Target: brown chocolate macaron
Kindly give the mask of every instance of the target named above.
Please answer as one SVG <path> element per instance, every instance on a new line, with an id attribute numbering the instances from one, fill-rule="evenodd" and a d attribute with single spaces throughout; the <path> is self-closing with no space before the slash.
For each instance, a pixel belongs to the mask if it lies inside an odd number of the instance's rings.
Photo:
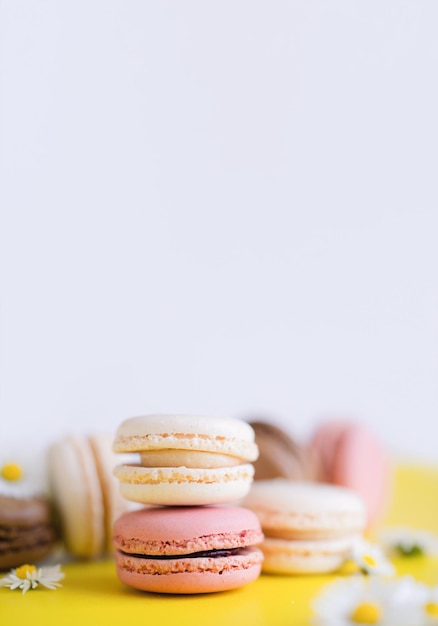
<path id="1" fill-rule="evenodd" d="M 264 420 L 254 420 L 249 422 L 255 432 L 255 437 L 259 450 L 259 458 L 253 463 L 255 470 L 254 480 L 263 480 L 275 478 L 286 478 L 290 480 L 313 480 L 315 472 L 312 461 L 308 454 L 306 446 L 299 444 L 282 428 Z"/>
<path id="2" fill-rule="evenodd" d="M 24 498 L 17 498 L 0 495 L 0 571 L 4 571 L 21 565 L 25 563 L 37 563 L 49 554 L 55 543 L 56 537 L 51 508 L 48 500 L 40 497 Z"/>

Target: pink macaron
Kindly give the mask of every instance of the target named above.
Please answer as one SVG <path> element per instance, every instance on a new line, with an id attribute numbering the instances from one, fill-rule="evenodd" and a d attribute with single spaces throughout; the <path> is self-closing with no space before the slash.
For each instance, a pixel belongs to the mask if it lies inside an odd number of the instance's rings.
<path id="1" fill-rule="evenodd" d="M 258 517 L 250 510 L 235 506 L 210 507 L 166 507 L 148 508 L 124 514 L 116 520 L 113 535 L 117 573 L 121 581 L 127 585 L 143 591 L 174 594 L 191 594 L 217 592 L 238 588 L 255 580 L 260 574 L 263 554 L 257 546 L 263 541 L 263 535 Z"/>
<path id="2" fill-rule="evenodd" d="M 381 442 L 375 434 L 366 426 L 358 422 L 343 420 L 329 420 L 320 424 L 314 432 L 309 445 L 310 454 L 318 468 L 318 480 L 350 488 L 359 493 L 366 506 L 368 527 L 372 527 L 379 521 L 387 505 L 390 481 L 390 465 L 388 455 Z"/>

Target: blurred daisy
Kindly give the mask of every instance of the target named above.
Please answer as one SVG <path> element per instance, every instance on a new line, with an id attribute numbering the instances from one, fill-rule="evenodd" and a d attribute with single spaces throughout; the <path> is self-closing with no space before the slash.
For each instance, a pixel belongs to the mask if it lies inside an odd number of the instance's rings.
<path id="1" fill-rule="evenodd" d="M 353 545 L 350 558 L 358 567 L 363 573 L 370 575 L 391 576 L 395 571 L 394 566 L 389 562 L 384 553 L 379 546 L 368 541 L 362 538 L 358 538 Z"/>
<path id="2" fill-rule="evenodd" d="M 412 615 L 412 622 L 415 626 L 418 624 L 421 626 L 429 626 L 438 625 L 438 587 L 433 588 L 421 583 L 417 583 L 419 598 L 417 605 L 417 610 L 415 615 Z"/>
<path id="3" fill-rule="evenodd" d="M 431 532 L 424 530 L 417 530 L 405 527 L 388 528 L 379 534 L 379 541 L 386 552 L 393 556 L 419 556 L 423 555 L 432 556 L 438 556 L 438 536 Z"/>
<path id="4" fill-rule="evenodd" d="M 5 496 L 21 498 L 31 497 L 37 495 L 41 495 L 47 491 L 46 460 L 44 450 L 40 451 L 20 448 L 15 449 L 9 445 L 7 449 L 0 449 L 0 494 Z"/>
<path id="5" fill-rule="evenodd" d="M 66 576 L 62 573 L 59 565 L 42 568 L 38 568 L 34 565 L 26 564 L 11 570 L 9 574 L 0 579 L 0 587 L 8 587 L 12 590 L 17 589 L 21 589 L 23 594 L 38 587 L 40 585 L 53 590 L 63 585 L 58 582 Z"/>
<path id="6" fill-rule="evenodd" d="M 422 604 L 422 614 L 423 624 L 426 625 L 438 624 L 438 587 L 434 587 L 436 588 L 430 589 L 426 588 L 426 595 L 425 600 Z"/>
<path id="7" fill-rule="evenodd" d="M 419 607 L 424 594 L 419 585 L 410 577 L 389 580 L 375 577 L 354 577 L 349 579 L 339 580 L 325 587 L 312 606 L 315 618 L 313 623 L 319 626 L 356 626 L 360 624 L 375 624 L 381 626 L 424 626 L 420 619 Z"/>

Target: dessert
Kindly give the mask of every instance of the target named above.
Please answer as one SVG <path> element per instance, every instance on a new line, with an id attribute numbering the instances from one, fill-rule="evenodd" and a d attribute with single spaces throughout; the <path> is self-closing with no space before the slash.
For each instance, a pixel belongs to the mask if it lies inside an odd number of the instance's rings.
<path id="1" fill-rule="evenodd" d="M 48 500 L 42 497 L 33 497 L 19 498 L 0 495 L 0 571 L 20 566 L 24 563 L 36 563 L 49 555 L 56 542 L 56 535 L 53 523 L 52 513 Z"/>
<path id="2" fill-rule="evenodd" d="M 218 592 L 240 587 L 256 579 L 260 573 L 263 554 L 257 546 L 262 540 L 263 536 L 257 516 L 248 509 L 235 506 L 223 507 L 156 507 L 123 514 L 115 523 L 114 530 L 115 557 L 118 576 L 123 583 L 140 590 L 162 593 L 188 594 Z"/>
<path id="3" fill-rule="evenodd" d="M 315 429 L 309 444 L 309 452 L 317 469 L 317 480 L 346 487 L 354 490 L 360 495 L 366 506 L 367 524 L 369 528 L 375 526 L 382 516 L 386 508 L 390 486 L 390 465 L 388 456 L 382 444 L 374 433 L 366 426 L 357 422 L 342 420 L 329 420 L 322 423 Z"/>
<path id="4" fill-rule="evenodd" d="M 207 505 L 234 502 L 244 497 L 250 489 L 254 473 L 252 462 L 258 457 L 258 451 L 253 430 L 250 425 L 240 420 L 186 415 L 149 415 L 125 420 L 118 428 L 113 447 L 116 453 L 140 453 L 140 463 L 118 465 L 114 472 L 119 481 L 122 495 L 129 500 L 152 505 Z"/>
<path id="5" fill-rule="evenodd" d="M 310 479 L 313 475 L 312 467 L 306 447 L 294 440 L 288 432 L 278 426 L 262 420 L 248 421 L 255 433 L 255 437 L 259 450 L 259 457 L 254 463 L 255 472 L 254 480 L 262 480 L 280 477 L 291 479 L 302 480 Z"/>
<path id="6" fill-rule="evenodd" d="M 83 558 L 94 558 L 112 551 L 112 529 L 114 521 L 118 516 L 130 508 L 129 503 L 120 495 L 117 481 L 112 474 L 116 458 L 111 449 L 112 439 L 108 434 L 94 434 L 87 437 L 70 435 L 52 444 L 48 451 L 48 469 L 50 494 L 60 529 L 60 534 L 67 551 L 75 556 Z"/>
<path id="7" fill-rule="evenodd" d="M 255 512 L 260 521 L 265 538 L 261 546 L 264 556 L 263 571 L 267 572 L 288 574 L 332 572 L 339 568 L 349 555 L 354 541 L 364 528 L 365 522 L 365 509 L 362 501 L 356 492 L 341 487 L 319 483 L 294 481 L 280 478 L 255 482 L 242 504 Z"/>

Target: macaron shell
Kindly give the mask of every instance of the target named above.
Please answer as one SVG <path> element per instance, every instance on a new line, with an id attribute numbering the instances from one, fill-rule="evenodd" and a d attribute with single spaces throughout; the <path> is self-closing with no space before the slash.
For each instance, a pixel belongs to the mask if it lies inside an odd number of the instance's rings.
<path id="1" fill-rule="evenodd" d="M 336 454 L 337 444 L 340 436 L 349 423 L 344 420 L 333 420 L 335 419 L 320 423 L 313 433 L 309 446 L 309 454 L 316 469 L 315 473 L 316 479 L 322 482 L 332 482 L 333 476 L 332 472 L 333 464 L 333 460 Z"/>
<path id="2" fill-rule="evenodd" d="M 265 481 L 255 481 L 248 496 L 244 499 L 243 504 L 255 512 L 258 516 L 265 534 L 279 538 L 296 539 L 323 539 L 361 532 L 365 524 L 365 514 L 364 505 L 358 494 L 351 490 L 340 486 L 303 481 L 303 482 L 279 478 Z"/>
<path id="3" fill-rule="evenodd" d="M 48 467 L 51 495 L 60 519 L 62 536 L 68 551 L 77 556 L 87 558 L 94 557 L 102 552 L 105 541 L 104 505 L 101 487 L 92 450 L 88 441 L 75 436 L 68 436 L 53 444 L 48 451 Z"/>
<path id="4" fill-rule="evenodd" d="M 356 491 L 360 494 L 366 505 L 368 522 L 369 526 L 375 525 L 382 515 L 389 497 L 390 481 L 390 462 L 379 440 L 366 428 L 354 425 L 350 425 L 344 428 L 337 441 L 336 453 L 333 459 L 332 474 L 331 479 L 333 483 L 347 487 Z"/>
<path id="5" fill-rule="evenodd" d="M 137 466 L 125 465 L 118 466 L 113 470 L 120 482 L 120 490 L 123 497 L 129 500 L 146 504 L 171 506 L 176 505 L 204 505 L 230 503 L 240 500 L 248 494 L 253 480 L 254 470 L 252 464 L 241 464 L 236 466 L 224 468 L 204 469 L 182 467 L 172 468 L 145 468 Z"/>
<path id="6" fill-rule="evenodd" d="M 354 537 L 349 537 L 341 539 L 326 541 L 288 541 L 269 538 L 265 538 L 261 547 L 264 557 L 262 568 L 263 572 L 279 574 L 318 574 L 334 572 L 341 567 L 350 553 Z"/>
<path id="7" fill-rule="evenodd" d="M 373 432 L 366 426 L 358 422 L 345 420 L 333 419 L 320 424 L 315 430 L 309 446 L 311 454 L 318 464 L 318 480 L 328 482 L 355 490 L 362 498 L 366 506 L 368 529 L 374 526 L 382 517 L 388 502 L 391 484 L 391 469 L 389 457 L 382 444 Z"/>
<path id="8" fill-rule="evenodd" d="M 112 539 L 113 525 L 116 519 L 125 512 L 133 509 L 139 506 L 125 499 L 120 492 L 119 483 L 113 473 L 114 468 L 119 461 L 118 457 L 112 450 L 112 436 L 105 433 L 89 435 L 88 440 L 94 458 L 96 469 L 100 484 L 104 508 L 104 520 L 105 544 L 104 549 L 110 553 L 113 549 Z"/>
<path id="9" fill-rule="evenodd" d="M 262 553 L 259 549 L 254 548 L 240 555 L 227 558 L 201 558 L 179 559 L 159 562 L 162 567 L 160 572 L 150 574 L 143 571 L 152 564 L 150 560 L 124 555 L 117 551 L 115 555 L 117 571 L 120 580 L 127 585 L 136 589 L 151 592 L 173 594 L 189 594 L 208 593 L 226 591 L 243 586 L 256 580 L 261 573 Z M 170 569 L 167 573 L 163 568 L 165 565 Z"/>
<path id="10" fill-rule="evenodd" d="M 148 415 L 126 419 L 117 430 L 113 447 L 115 452 L 128 452 L 165 449 L 175 449 L 194 450 L 217 453 L 234 456 L 245 461 L 254 461 L 258 455 L 258 449 L 255 443 L 254 431 L 248 424 L 240 420 L 229 418 L 218 418 L 203 416 L 177 415 Z"/>
<path id="11" fill-rule="evenodd" d="M 212 507 L 160 507 L 144 509 L 124 514 L 117 519 L 114 525 L 114 545 L 125 553 L 155 555 L 185 555 L 210 550 L 241 548 L 260 543 L 263 539 L 260 523 L 255 513 L 246 508 L 234 506 L 216 506 Z"/>

